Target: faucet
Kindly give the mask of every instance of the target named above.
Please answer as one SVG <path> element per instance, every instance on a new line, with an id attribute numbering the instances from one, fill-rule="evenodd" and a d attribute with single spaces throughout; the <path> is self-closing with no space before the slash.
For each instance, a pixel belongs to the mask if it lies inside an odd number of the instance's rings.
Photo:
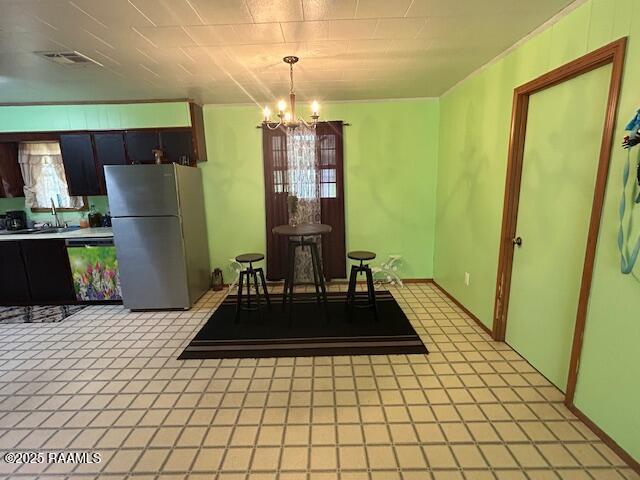
<path id="1" fill-rule="evenodd" d="M 51 213 L 54 218 L 54 225 L 57 229 L 62 227 L 55 205 L 53 198 L 50 198 L 51 202 Z"/>

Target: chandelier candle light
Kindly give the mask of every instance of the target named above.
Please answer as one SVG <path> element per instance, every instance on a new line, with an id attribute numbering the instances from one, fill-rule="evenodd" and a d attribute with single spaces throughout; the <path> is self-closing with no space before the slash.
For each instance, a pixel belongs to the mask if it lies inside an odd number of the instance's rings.
<path id="1" fill-rule="evenodd" d="M 273 124 L 270 119 L 271 115 L 271 110 L 266 106 L 263 111 L 263 120 L 262 125 L 273 131 L 281 126 L 294 129 L 299 126 L 303 125 L 314 129 L 317 124 L 319 117 L 320 104 L 315 100 L 311 102 L 311 123 L 308 123 L 302 119 L 298 119 L 296 115 L 296 100 L 294 88 L 293 71 L 294 64 L 298 62 L 299 58 L 295 56 L 286 56 L 282 60 L 289 65 L 290 71 L 290 90 L 289 94 L 290 104 L 290 110 L 287 110 L 287 103 L 282 99 L 278 101 L 277 106 L 278 111 L 277 116 L 279 120 L 277 124 Z"/>

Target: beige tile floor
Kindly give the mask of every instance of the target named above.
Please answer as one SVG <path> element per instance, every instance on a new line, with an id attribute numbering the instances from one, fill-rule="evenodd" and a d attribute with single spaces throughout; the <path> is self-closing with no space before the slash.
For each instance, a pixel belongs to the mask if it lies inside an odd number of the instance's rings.
<path id="1" fill-rule="evenodd" d="M 175 360 L 225 294 L 209 292 L 190 312 L 130 313 L 119 306 L 91 307 L 57 324 L 0 325 L 0 450 L 41 452 L 78 451 L 100 452 L 103 462 L 91 464 L 44 463 L 13 465 L 0 460 L 0 476 L 7 478 L 97 478 L 228 479 L 455 480 L 640 479 L 562 405 L 562 395 L 507 345 L 494 342 L 433 285 L 413 284 L 392 292 L 431 351 L 429 355 L 370 356 L 224 360 Z"/>

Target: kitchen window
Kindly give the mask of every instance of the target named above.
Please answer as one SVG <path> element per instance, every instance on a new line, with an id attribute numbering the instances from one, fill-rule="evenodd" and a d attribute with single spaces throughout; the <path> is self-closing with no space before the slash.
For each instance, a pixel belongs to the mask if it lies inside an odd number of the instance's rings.
<path id="1" fill-rule="evenodd" d="M 85 198 L 69 195 L 59 142 L 24 142 L 19 144 L 19 162 L 24 181 L 25 207 L 34 210 L 51 209 L 52 201 L 56 208 L 64 210 L 81 210 L 86 209 Z"/>

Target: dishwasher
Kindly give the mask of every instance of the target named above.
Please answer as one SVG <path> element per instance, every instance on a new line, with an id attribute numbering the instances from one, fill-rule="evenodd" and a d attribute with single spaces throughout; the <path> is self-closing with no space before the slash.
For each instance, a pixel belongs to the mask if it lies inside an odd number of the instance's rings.
<path id="1" fill-rule="evenodd" d="M 77 300 L 83 302 L 122 301 L 115 246 L 112 238 L 79 238 L 66 240 L 66 247 L 72 274 L 74 287 Z"/>

